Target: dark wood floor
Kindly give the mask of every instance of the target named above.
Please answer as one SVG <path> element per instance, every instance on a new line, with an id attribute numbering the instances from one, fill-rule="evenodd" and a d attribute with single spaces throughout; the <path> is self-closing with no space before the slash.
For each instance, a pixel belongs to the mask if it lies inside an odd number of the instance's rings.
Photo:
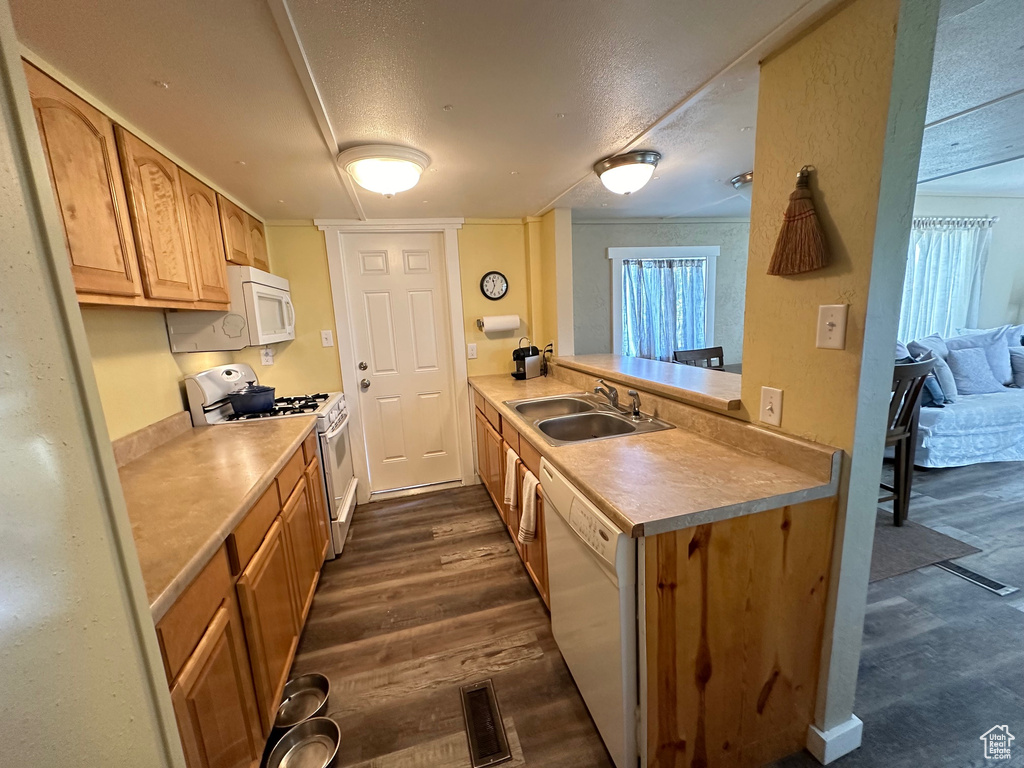
<path id="1" fill-rule="evenodd" d="M 983 766 L 987 765 L 1024 766 L 1024 591 L 1001 598 L 935 567 L 931 566 L 873 583 L 869 590 L 855 712 L 865 722 L 863 747 L 832 764 L 841 768 L 877 767 L 900 768 Z M 1024 463 L 1001 463 L 915 473 L 909 518 L 983 550 L 956 561 L 994 579 L 1024 589 Z M 1016 737 L 1011 761 L 985 761 L 980 735 L 996 724 L 1006 724 Z M 810 768 L 819 764 L 806 753 L 776 763 L 777 768 Z"/>
<path id="2" fill-rule="evenodd" d="M 492 677 L 515 759 L 502 765 L 603 768 L 612 765 L 551 635 L 548 615 L 482 485 L 467 488 L 358 507 L 343 557 L 325 565 L 293 669 L 293 675 L 316 671 L 327 675 L 331 683 L 329 715 L 338 722 L 343 737 L 336 765 L 382 768 L 466 768 L 470 765 L 459 696 L 459 685 Z"/>

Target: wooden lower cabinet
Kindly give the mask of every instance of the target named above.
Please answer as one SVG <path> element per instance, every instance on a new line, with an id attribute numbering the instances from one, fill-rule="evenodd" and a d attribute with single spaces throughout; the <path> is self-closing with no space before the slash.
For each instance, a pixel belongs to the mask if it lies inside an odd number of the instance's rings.
<path id="1" fill-rule="evenodd" d="M 297 623 L 301 627 L 310 608 L 318 578 L 321 562 L 318 557 L 320 546 L 319 539 L 310 510 L 309 499 L 306 488 L 306 480 L 301 478 L 282 509 L 281 517 L 284 527 L 285 539 L 290 552 L 293 569 L 293 586 L 295 590 Z"/>
<path id="2" fill-rule="evenodd" d="M 315 454 L 307 466 L 305 472 L 306 487 L 309 500 L 309 509 L 313 524 L 313 528 L 317 538 L 317 565 L 318 569 L 323 563 L 330 543 L 330 536 L 321 466 L 318 458 Z"/>
<path id="3" fill-rule="evenodd" d="M 299 636 L 298 610 L 291 585 L 293 570 L 290 552 L 285 540 L 284 525 L 280 516 L 271 526 L 262 544 L 239 578 L 237 588 L 249 651 L 261 721 L 265 736 L 269 734 L 296 649 Z"/>
<path id="4" fill-rule="evenodd" d="M 249 661 L 238 609 L 230 592 L 215 614 L 202 638 L 171 688 L 171 698 L 187 764 L 191 768 L 250 768 L 259 764 L 263 749 L 263 734 L 258 715 Z"/>
<path id="5" fill-rule="evenodd" d="M 521 551 L 526 568 L 537 587 L 545 604 L 550 608 L 549 597 L 546 549 L 545 504 L 542 488 L 538 486 L 536 494 L 536 522 L 535 529 L 536 533 L 534 541 L 522 546 Z"/>

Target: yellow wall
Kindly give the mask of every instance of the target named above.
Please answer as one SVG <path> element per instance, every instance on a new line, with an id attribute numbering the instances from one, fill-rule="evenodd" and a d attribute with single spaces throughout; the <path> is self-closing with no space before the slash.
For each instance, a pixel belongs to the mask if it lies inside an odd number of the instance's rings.
<path id="1" fill-rule="evenodd" d="M 519 219 L 494 219 L 490 220 L 468 220 L 458 234 L 465 334 L 467 344 L 476 343 L 478 358 L 466 361 L 469 376 L 513 371 L 512 353 L 521 336 L 532 336 L 533 330 L 530 325 L 528 274 L 524 223 Z M 518 331 L 499 334 L 485 334 L 476 327 L 476 320 L 485 315 L 501 315 L 518 314 L 522 323 Z M 491 270 L 499 271 L 508 278 L 509 290 L 501 300 L 493 301 L 483 296 L 479 286 L 482 275 Z M 466 354 L 466 350 L 454 350 L 454 354 Z"/>
<path id="2" fill-rule="evenodd" d="M 181 382 L 184 375 L 232 361 L 229 353 L 205 353 L 171 354 L 162 311 L 103 307 L 81 307 L 82 315 L 110 439 L 116 439 L 183 410 L 186 406 Z"/>
<path id="3" fill-rule="evenodd" d="M 762 385 L 784 389 L 782 430 L 849 450 L 853 440 L 865 315 L 871 271 L 885 130 L 888 117 L 896 18 L 899 10 L 898 0 L 861 0 L 848 5 L 789 48 L 768 59 L 761 67 L 746 295 L 742 397 L 745 408 L 757 420 Z M 817 210 L 832 252 L 830 267 L 803 276 L 786 278 L 765 274 L 797 171 L 810 162 L 818 169 L 811 178 Z M 819 304 L 850 303 L 846 350 L 815 349 L 815 329 Z"/>
<path id="4" fill-rule="evenodd" d="M 275 387 L 279 395 L 337 391 L 343 390 L 338 353 L 338 333 L 335 326 L 333 304 L 324 234 L 310 222 L 299 225 L 268 225 L 266 229 L 272 272 L 289 280 L 292 299 L 296 309 L 296 339 L 274 345 L 275 361 L 272 366 L 262 366 L 260 359 L 260 348 L 248 348 L 235 353 L 234 361 L 250 363 L 262 383 Z M 320 330 L 331 330 L 334 336 L 334 347 L 322 347 Z"/>

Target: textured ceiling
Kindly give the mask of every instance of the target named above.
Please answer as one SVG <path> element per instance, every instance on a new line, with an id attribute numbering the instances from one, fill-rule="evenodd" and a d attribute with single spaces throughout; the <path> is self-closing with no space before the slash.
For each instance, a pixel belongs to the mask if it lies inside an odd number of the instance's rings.
<path id="1" fill-rule="evenodd" d="M 1019 159 L 947 177 L 918 185 L 918 195 L 992 196 L 997 197 L 1024 197 L 1024 159 Z"/>
<path id="2" fill-rule="evenodd" d="M 536 214 L 552 203 L 577 205 L 596 215 L 745 215 L 746 204 L 720 180 L 750 168 L 753 147 L 752 121 L 756 105 L 756 69 L 724 83 L 720 92 L 706 83 L 786 25 L 803 23 L 832 0 L 721 0 L 648 0 L 643 3 L 597 3 L 592 0 L 519 0 L 512 2 L 389 0 L 237 0 L 162 2 L 152 0 L 11 0 L 17 33 L 27 48 L 76 82 L 182 161 L 266 218 L 354 218 L 359 213 L 338 177 L 331 153 L 269 6 L 289 12 L 339 146 L 371 141 L 407 144 L 430 154 L 434 168 L 414 190 L 388 200 L 359 189 L 358 201 L 368 217 L 443 216 L 492 217 Z M 659 183 L 628 200 L 604 191 L 589 172 L 596 159 L 614 153 L 697 92 L 701 97 L 665 121 L 646 142 L 666 155 Z"/>
<path id="3" fill-rule="evenodd" d="M 1024 2 L 1020 0 L 944 0 L 937 37 L 919 177 L 919 182 L 940 178 L 1024 156 Z"/>

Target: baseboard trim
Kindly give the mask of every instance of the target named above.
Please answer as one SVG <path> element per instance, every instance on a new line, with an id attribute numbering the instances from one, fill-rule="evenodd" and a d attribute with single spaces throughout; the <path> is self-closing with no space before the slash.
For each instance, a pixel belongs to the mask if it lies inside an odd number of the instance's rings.
<path id="1" fill-rule="evenodd" d="M 822 765 L 827 765 L 861 746 L 863 730 L 863 722 L 855 715 L 851 715 L 849 719 L 826 731 L 822 731 L 813 725 L 808 726 L 806 748 Z"/>

